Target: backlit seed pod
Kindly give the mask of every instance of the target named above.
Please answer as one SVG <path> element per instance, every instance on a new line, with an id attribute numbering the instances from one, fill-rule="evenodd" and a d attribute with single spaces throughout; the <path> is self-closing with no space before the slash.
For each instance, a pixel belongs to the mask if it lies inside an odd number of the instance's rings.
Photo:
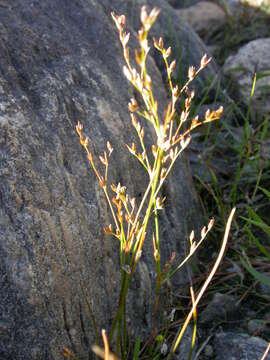
<path id="1" fill-rule="evenodd" d="M 142 253 L 141 249 L 140 251 L 137 251 L 135 259 L 135 262 L 137 262 L 140 258 L 142 254 Z"/>
<path id="2" fill-rule="evenodd" d="M 162 168 L 160 175 L 160 178 L 161 180 L 165 178 L 166 177 L 167 169 L 166 168 Z"/>
<path id="3" fill-rule="evenodd" d="M 135 58 L 136 62 L 140 67 L 142 63 L 142 61 L 141 52 L 137 49 L 135 49 Z"/>
<path id="4" fill-rule="evenodd" d="M 147 39 L 143 39 L 140 43 L 141 47 L 143 48 L 145 52 L 145 56 L 146 56 L 150 49 L 150 47 L 148 45 L 148 41 Z"/>
<path id="5" fill-rule="evenodd" d="M 145 33 L 145 32 L 143 28 L 138 31 L 139 42 L 142 41 L 143 37 L 144 39 Z"/>
<path id="6" fill-rule="evenodd" d="M 131 147 L 126 144 L 126 146 L 130 152 L 131 154 L 135 155 L 136 153 L 136 146 L 133 142 Z"/>
<path id="7" fill-rule="evenodd" d="M 215 112 L 215 116 L 220 117 L 222 115 L 223 111 L 223 106 L 220 106 L 219 109 L 218 108 Z"/>
<path id="8" fill-rule="evenodd" d="M 117 192 L 117 188 L 115 184 L 112 183 L 111 186 L 112 191 L 116 193 Z"/>
<path id="9" fill-rule="evenodd" d="M 136 80 L 139 76 L 136 69 L 134 68 L 132 68 L 132 79 Z"/>
<path id="10" fill-rule="evenodd" d="M 190 235 L 189 239 L 191 244 L 193 243 L 195 236 L 194 230 L 192 230 L 190 234 Z"/>
<path id="11" fill-rule="evenodd" d="M 130 199 L 130 203 L 132 208 L 132 211 L 135 207 L 136 203 L 136 199 L 135 198 L 131 198 L 133 199 Z"/>
<path id="12" fill-rule="evenodd" d="M 128 80 L 129 81 L 131 82 L 132 80 L 132 75 L 129 69 L 124 65 L 123 68 L 123 72 L 126 77 Z"/>
<path id="13" fill-rule="evenodd" d="M 206 109 L 208 110 L 205 112 L 205 120 L 208 120 L 209 119 L 211 114 L 210 109 Z"/>
<path id="14" fill-rule="evenodd" d="M 108 164 L 105 158 L 101 156 L 99 156 L 99 158 L 102 164 L 106 166 Z"/>
<path id="15" fill-rule="evenodd" d="M 131 98 L 130 102 L 128 104 L 128 108 L 130 112 L 136 112 L 138 109 L 138 105 L 137 101 L 133 98 Z"/>
<path id="16" fill-rule="evenodd" d="M 207 230 L 208 231 L 213 227 L 214 223 L 214 218 L 212 218 L 209 222 Z"/>
<path id="17" fill-rule="evenodd" d="M 207 59 L 207 54 L 205 54 L 202 58 L 200 64 L 201 68 L 204 68 L 211 60 L 211 58 Z"/>
<path id="18" fill-rule="evenodd" d="M 158 251 L 157 248 L 154 252 L 154 258 L 156 262 L 158 262 L 160 258 L 160 256 Z"/>
<path id="19" fill-rule="evenodd" d="M 86 147 L 88 146 L 89 139 L 87 136 L 84 140 L 84 142 L 83 146 Z"/>
<path id="20" fill-rule="evenodd" d="M 151 77 L 147 74 L 146 75 L 146 80 L 145 84 L 148 90 L 149 89 L 150 90 L 152 85 L 152 81 Z"/>
<path id="21" fill-rule="evenodd" d="M 151 11 L 149 15 L 149 17 L 151 21 L 152 24 L 156 19 L 160 12 L 160 11 L 161 10 L 156 7 L 154 7 Z"/>
<path id="22" fill-rule="evenodd" d="M 173 60 L 171 64 L 170 65 L 168 70 L 169 74 L 172 74 L 175 69 L 176 65 L 176 60 Z"/>
<path id="23" fill-rule="evenodd" d="M 121 25 L 123 27 L 127 26 L 126 25 L 126 19 L 125 15 L 120 15 L 117 20 L 120 26 Z"/>
<path id="24" fill-rule="evenodd" d="M 181 140 L 180 144 L 182 149 L 184 150 L 189 144 L 191 140 L 191 136 L 188 136 L 188 137 Z"/>
<path id="25" fill-rule="evenodd" d="M 125 48 L 128 42 L 130 37 L 130 33 L 126 33 L 128 34 L 124 34 L 122 42 L 122 43 Z"/>
<path id="26" fill-rule="evenodd" d="M 118 219 L 121 224 L 123 224 L 123 212 L 121 209 L 118 213 Z"/>
<path id="27" fill-rule="evenodd" d="M 194 79 L 196 72 L 196 70 L 194 66 L 190 66 L 192 67 L 189 67 L 188 73 L 188 77 L 190 81 Z"/>
<path id="28" fill-rule="evenodd" d="M 185 101 L 185 106 L 186 110 L 189 110 L 191 103 L 191 98 L 186 98 Z"/>
<path id="29" fill-rule="evenodd" d="M 111 223 L 108 227 L 104 227 L 104 233 L 107 235 L 111 235 L 113 232 L 112 224 Z"/>
<path id="30" fill-rule="evenodd" d="M 198 123 L 198 114 L 196 117 L 192 119 L 191 126 L 191 130 L 192 128 L 193 130 L 194 126 L 195 128 Z"/>
<path id="31" fill-rule="evenodd" d="M 154 145 L 152 145 L 152 152 L 154 157 L 156 157 L 157 156 L 158 148 Z"/>
<path id="32" fill-rule="evenodd" d="M 75 356 L 68 348 L 64 347 L 62 352 L 62 356 L 63 356 L 70 359 L 75 358 Z"/>
<path id="33" fill-rule="evenodd" d="M 148 18 L 147 9 L 145 5 L 143 6 L 142 6 L 140 15 L 140 19 L 142 24 L 145 24 Z"/>
<path id="34" fill-rule="evenodd" d="M 164 57 L 167 58 L 171 55 L 171 47 L 167 48 L 167 49 L 164 53 Z"/>
<path id="35" fill-rule="evenodd" d="M 169 158 L 171 156 L 167 155 L 165 156 L 164 156 L 162 160 L 162 164 L 165 164 Z"/>
<path id="36" fill-rule="evenodd" d="M 180 117 L 180 121 L 181 123 L 185 122 L 187 118 L 186 113 L 185 111 L 182 111 Z"/>
<path id="37" fill-rule="evenodd" d="M 201 231 L 201 238 L 204 238 L 206 234 L 206 227 L 204 226 Z"/>
<path id="38" fill-rule="evenodd" d="M 163 49 L 164 47 L 164 45 L 162 37 L 160 37 L 159 40 L 158 44 L 160 49 Z"/>
<path id="39" fill-rule="evenodd" d="M 179 90 L 177 85 L 173 88 L 173 92 L 172 93 L 174 97 L 177 97 L 179 93 Z"/>
<path id="40" fill-rule="evenodd" d="M 157 39 L 153 37 L 152 41 L 153 39 L 153 44 L 155 48 L 159 49 L 159 47 Z"/>
<path id="41" fill-rule="evenodd" d="M 107 148 L 109 152 L 109 157 L 113 151 L 113 149 L 109 141 L 107 141 Z"/>
<path id="42" fill-rule="evenodd" d="M 83 127 L 83 125 L 78 121 L 76 128 L 77 132 L 80 133 L 82 131 Z"/>

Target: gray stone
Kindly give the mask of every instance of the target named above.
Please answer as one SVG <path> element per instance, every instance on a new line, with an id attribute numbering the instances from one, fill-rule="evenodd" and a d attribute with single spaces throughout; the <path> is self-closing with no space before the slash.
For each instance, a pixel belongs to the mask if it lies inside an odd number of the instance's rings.
<path id="1" fill-rule="evenodd" d="M 258 286 L 258 290 L 262 295 L 270 297 L 270 285 L 269 285 L 265 283 L 259 282 Z M 266 154 L 266 151 L 260 153 L 266 157 L 266 161 L 269 161 L 270 157 L 270 153 Z M 266 277 L 269 281 L 270 283 L 270 273 L 262 273 L 262 275 Z M 269 146 L 270 144 L 268 144 L 268 148 Z M 264 155 L 268 155 L 269 156 L 266 156 Z M 262 150 L 264 150 L 265 146 L 264 148 Z M 268 151 L 269 153 L 269 148 Z"/>
<path id="2" fill-rule="evenodd" d="M 39 359 L 60 359 L 64 345 L 76 353 L 80 359 L 93 358 L 90 347 L 94 340 L 92 327 L 84 295 L 88 300 L 94 313 L 98 327 L 108 329 L 115 311 L 119 292 L 119 248 L 116 240 L 103 236 L 103 226 L 111 222 L 110 213 L 103 194 L 88 164 L 75 132 L 75 124 L 80 120 L 91 139 L 91 148 L 97 160 L 109 139 L 114 149 L 111 162 L 111 181 L 124 183 L 131 195 L 140 198 L 148 180 L 142 170 L 126 151 L 124 144 L 135 138 L 126 106 L 132 93 L 122 73 L 123 62 L 117 33 L 110 16 L 110 10 L 128 14 L 128 20 L 136 23 L 141 1 L 77 0 L 72 1 L 56 0 L 2 0 L 0 15 L 0 185 L 0 315 L 0 360 Z M 200 212 L 190 173 L 184 157 L 177 165 L 163 192 L 167 199 L 167 208 L 162 212 L 161 219 L 164 263 L 175 250 L 178 258 L 183 257 L 183 242 L 188 232 L 200 224 Z M 128 299 L 130 320 L 134 322 L 133 329 L 149 331 L 152 275 L 154 267 L 150 237 L 146 242 L 141 267 L 136 274 Z M 157 5 L 163 10 L 153 33 L 169 37 L 168 22 L 172 28 L 172 44 L 178 43 L 177 54 L 181 47 L 183 63 L 197 65 L 205 47 L 187 25 L 178 23 L 166 1 L 149 1 L 150 6 Z M 167 99 L 167 94 L 154 59 L 149 57 L 149 65 L 156 96 L 163 112 Z M 198 84 L 203 88 L 204 80 L 215 73 L 215 63 L 203 72 Z M 149 133 L 145 136 L 149 145 L 154 143 Z M 184 279 L 179 275 L 175 281 L 180 284 Z M 181 33 L 182 42 L 176 41 Z M 132 52 L 135 45 L 131 42 Z"/>
<path id="3" fill-rule="evenodd" d="M 251 319 L 253 320 L 249 320 L 247 325 L 248 333 L 251 335 L 258 335 L 262 334 L 265 337 L 269 337 L 270 335 L 270 327 L 267 321 L 259 319 Z"/>
<path id="4" fill-rule="evenodd" d="M 213 2 L 205 1 L 201 1 L 193 5 L 186 8 L 178 10 L 178 15 L 190 24 L 193 29 L 206 41 L 216 32 L 220 30 L 225 26 L 227 21 L 225 13 L 221 7 Z"/>
<path id="5" fill-rule="evenodd" d="M 242 333 L 225 332 L 225 333 L 217 333 L 214 340 L 214 344 L 216 356 L 215 359 L 218 360 L 250 360 L 261 359 L 261 358 L 267 347 L 267 342 L 259 337 L 252 337 L 246 334 Z M 270 354 L 268 354 L 265 359 L 268 360 L 270 359 Z"/>
<path id="6" fill-rule="evenodd" d="M 270 113 L 270 105 L 268 100 L 270 93 L 270 66 L 269 62 L 270 54 L 270 38 L 263 38 L 254 40 L 241 47 L 236 54 L 227 58 L 223 67 L 224 73 L 230 76 L 238 87 L 242 101 L 247 106 L 249 102 L 252 86 L 254 74 L 258 73 L 255 90 L 252 103 L 252 111 L 260 114 L 269 115 Z M 262 74 L 266 76 L 261 77 Z"/>
<path id="7" fill-rule="evenodd" d="M 201 313 L 199 317 L 199 322 L 202 324 L 213 326 L 213 324 L 218 322 L 223 321 L 230 319 L 234 315 L 237 310 L 237 304 L 236 300 L 233 296 L 225 294 L 216 293 L 205 309 Z"/>
<path id="8" fill-rule="evenodd" d="M 193 331 L 193 327 L 189 325 L 186 330 L 181 341 L 177 350 L 174 356 L 174 360 L 188 359 L 191 347 L 192 341 Z M 196 338 L 194 348 L 192 353 L 191 360 L 193 360 L 195 357 L 198 345 L 198 340 L 196 336 Z M 179 331 L 181 330 L 180 328 Z"/>

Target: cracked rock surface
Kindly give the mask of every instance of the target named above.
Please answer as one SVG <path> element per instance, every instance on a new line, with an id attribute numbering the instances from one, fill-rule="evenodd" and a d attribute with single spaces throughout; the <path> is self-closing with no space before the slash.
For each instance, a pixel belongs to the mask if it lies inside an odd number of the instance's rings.
<path id="1" fill-rule="evenodd" d="M 124 144 L 134 140 L 126 106 L 132 93 L 122 73 L 123 62 L 118 37 L 110 16 L 110 11 L 128 12 L 129 24 L 139 13 L 141 1 L 49 0 L 2 0 L 0 16 L 0 255 L 0 319 L 0 360 L 39 359 L 61 359 L 62 348 L 66 346 L 83 359 L 91 359 L 90 346 L 94 340 L 85 297 L 92 308 L 99 328 L 108 328 L 115 310 L 119 289 L 119 244 L 103 234 L 103 225 L 108 225 L 111 220 L 104 196 L 88 164 L 75 132 L 77 120 L 84 124 L 85 132 L 91 139 L 91 149 L 97 160 L 109 139 L 114 149 L 111 162 L 111 181 L 125 183 L 130 195 L 140 198 L 147 183 L 144 173 L 126 151 Z M 167 199 L 167 209 L 161 214 L 164 262 L 175 250 L 179 259 L 183 256 L 185 234 L 199 224 L 200 212 L 190 173 L 183 158 L 177 165 L 163 192 Z M 137 274 L 129 295 L 130 315 L 137 329 L 150 329 L 149 305 L 151 297 L 152 273 L 154 269 L 151 241 L 147 242 L 142 258 L 142 267 Z M 189 43 L 182 43 L 183 49 L 196 57 L 204 53 L 205 48 L 192 30 L 186 25 L 176 28 Z M 157 99 L 162 113 L 167 101 L 167 95 L 160 72 L 153 58 L 148 58 Z M 161 34 L 172 11 L 166 1 L 149 1 L 149 6 L 158 5 L 162 11 L 155 30 Z M 216 68 L 213 62 L 208 71 L 213 74 Z M 146 141 L 151 145 L 153 141 L 149 133 Z M 179 283 L 183 280 L 180 276 L 174 280 Z"/>

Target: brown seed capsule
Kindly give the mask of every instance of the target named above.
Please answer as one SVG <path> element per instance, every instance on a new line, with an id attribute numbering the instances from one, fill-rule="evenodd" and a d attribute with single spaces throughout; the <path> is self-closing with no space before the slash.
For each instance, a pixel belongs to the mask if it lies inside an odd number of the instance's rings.
<path id="1" fill-rule="evenodd" d="M 113 149 L 109 141 L 107 141 L 107 148 L 109 152 L 109 157 L 113 151 Z"/>
<path id="2" fill-rule="evenodd" d="M 190 81 L 194 79 L 196 72 L 196 70 L 194 66 L 190 66 L 192 67 L 189 67 L 188 73 L 188 77 Z"/>
<path id="3" fill-rule="evenodd" d="M 162 37 L 160 37 L 159 40 L 158 44 L 161 50 L 162 49 L 164 48 L 164 45 Z"/>
<path id="4" fill-rule="evenodd" d="M 168 70 L 169 74 L 172 74 L 175 69 L 176 65 L 176 60 L 173 60 L 171 64 L 170 65 Z"/>
<path id="5" fill-rule="evenodd" d="M 125 48 L 128 42 L 130 37 L 130 33 L 126 33 L 128 34 L 124 34 L 122 42 L 122 43 Z"/>
<path id="6" fill-rule="evenodd" d="M 167 48 L 167 50 L 165 52 L 164 56 L 167 58 L 171 55 L 171 47 Z"/>
<path id="7" fill-rule="evenodd" d="M 128 108 L 130 112 L 136 112 L 138 109 L 138 105 L 137 101 L 133 98 L 131 98 L 130 102 L 128 104 Z"/>
<path id="8" fill-rule="evenodd" d="M 211 60 L 211 58 L 207 59 L 207 54 L 205 54 L 202 58 L 200 64 L 201 68 L 204 68 Z"/>

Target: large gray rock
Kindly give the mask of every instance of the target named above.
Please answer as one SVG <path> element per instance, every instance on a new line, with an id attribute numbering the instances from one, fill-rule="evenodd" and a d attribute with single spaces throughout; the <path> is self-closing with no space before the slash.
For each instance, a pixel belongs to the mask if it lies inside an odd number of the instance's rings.
<path id="1" fill-rule="evenodd" d="M 258 337 L 252 337 L 247 334 L 243 333 L 226 332 L 222 332 L 215 335 L 214 344 L 216 351 L 216 355 L 215 360 L 248 360 L 261 359 L 268 345 L 266 341 Z M 270 355 L 268 354 L 264 360 L 270 360 Z"/>
<path id="2" fill-rule="evenodd" d="M 178 10 L 178 15 L 189 23 L 194 30 L 207 42 L 215 33 L 225 27 L 227 21 L 225 13 L 223 9 L 214 2 L 206 1 L 200 1 L 194 5 L 186 8 Z"/>
<path id="3" fill-rule="evenodd" d="M 223 68 L 225 74 L 230 76 L 235 82 L 235 83 L 239 88 L 241 99 L 246 106 L 248 106 L 253 82 L 254 74 L 258 74 L 254 93 L 253 97 L 251 110 L 255 113 L 268 116 L 270 113 L 269 97 L 270 93 L 270 66 L 269 62 L 270 52 L 270 38 L 262 38 L 251 41 L 240 48 L 237 53 L 227 58 Z"/>
<path id="4" fill-rule="evenodd" d="M 115 311 L 119 289 L 119 247 L 116 241 L 103 235 L 102 225 L 112 222 L 105 199 L 75 134 L 75 125 L 79 119 L 84 125 L 86 133 L 92 138 L 91 148 L 97 159 L 109 139 L 115 150 L 111 165 L 111 181 L 125 183 L 130 194 L 140 199 L 147 180 L 142 171 L 126 152 L 124 144 L 131 142 L 134 133 L 130 123 L 126 105 L 132 93 L 122 73 L 121 47 L 109 11 L 133 13 L 135 24 L 141 1 L 77 0 L 72 1 L 60 0 L 2 0 L 0 16 L 0 254 L 0 360 L 37 359 L 60 359 L 63 346 L 67 346 L 83 359 L 92 358 L 90 346 L 94 339 L 86 303 L 82 288 L 94 312 L 99 330 L 103 327 L 108 329 Z M 163 192 L 167 197 L 167 208 L 162 214 L 163 263 L 176 250 L 178 259 L 183 256 L 185 234 L 198 225 L 200 213 L 190 174 L 183 159 L 177 165 Z M 129 296 L 130 316 L 135 322 L 134 329 L 150 329 L 149 308 L 153 267 L 151 241 L 146 241 L 146 248 Z M 161 34 L 171 23 L 173 40 L 181 33 L 182 54 L 189 53 L 192 64 L 204 53 L 204 47 L 189 27 L 172 19 L 172 10 L 164 1 L 148 1 L 163 8 L 155 31 Z M 161 107 L 165 106 L 167 95 L 159 72 L 153 59 L 149 59 L 156 96 Z M 214 65 L 204 72 L 214 74 Z M 148 133 L 148 144 L 153 141 Z"/>

